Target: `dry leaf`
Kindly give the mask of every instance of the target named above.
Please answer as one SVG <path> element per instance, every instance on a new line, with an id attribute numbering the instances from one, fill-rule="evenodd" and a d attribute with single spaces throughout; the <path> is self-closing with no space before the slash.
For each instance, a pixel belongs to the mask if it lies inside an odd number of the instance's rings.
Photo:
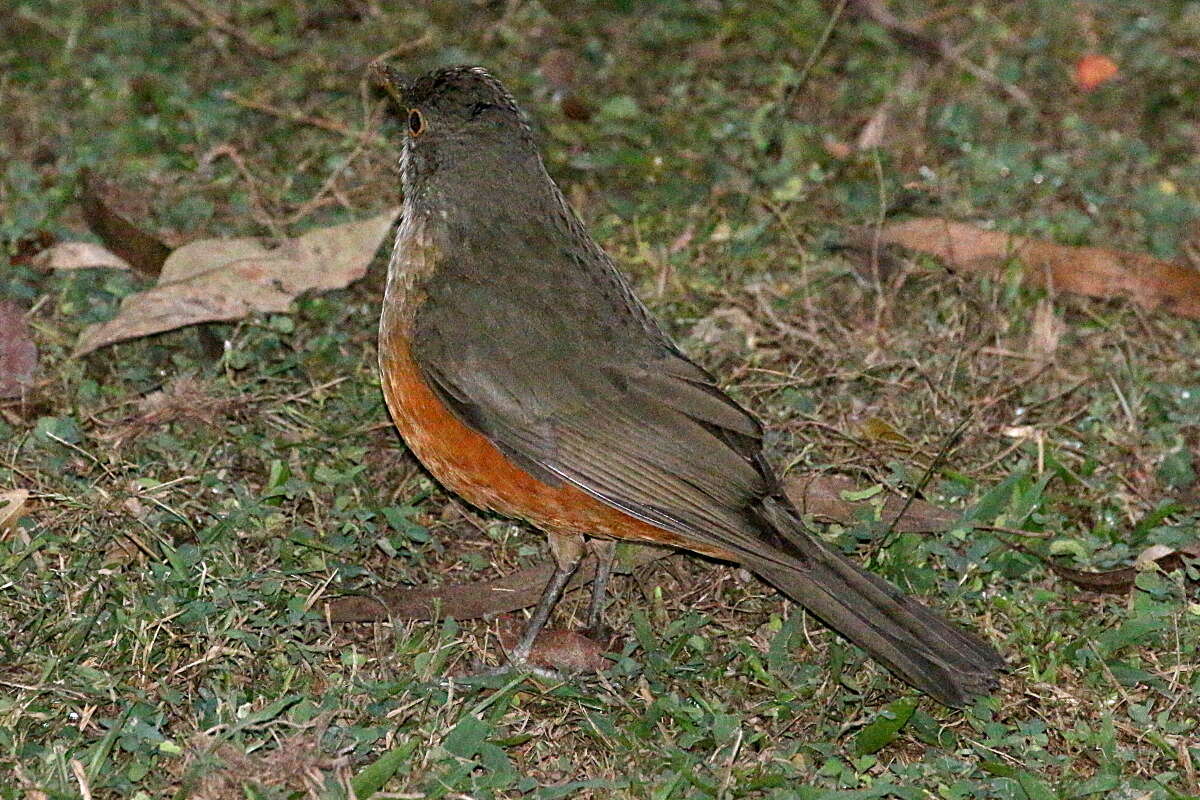
<path id="1" fill-rule="evenodd" d="M 785 492 L 802 514 L 811 515 L 818 520 L 850 524 L 857 521 L 860 508 L 871 508 L 879 502 L 877 494 L 858 502 L 844 499 L 847 495 L 860 491 L 863 487 L 852 479 L 844 476 L 819 473 L 790 476 L 785 482 Z M 882 521 L 899 533 L 924 533 L 950 530 L 960 520 L 960 513 L 938 507 L 919 499 L 910 499 L 885 491 L 883 506 L 879 516 Z"/>
<path id="2" fill-rule="evenodd" d="M 867 439 L 871 441 L 901 444 L 911 444 L 910 439 L 888 422 L 877 416 L 871 416 L 861 422 L 858 427 L 861 434 Z"/>
<path id="3" fill-rule="evenodd" d="M 1075 65 L 1074 80 L 1077 87 L 1083 91 L 1088 92 L 1113 79 L 1119 74 L 1119 68 L 1115 62 L 1106 56 L 1097 54 L 1087 54 L 1080 58 Z"/>
<path id="4" fill-rule="evenodd" d="M 213 386 L 189 375 L 182 375 L 171 379 L 162 389 L 149 393 L 140 400 L 136 412 L 117 421 L 101 423 L 106 429 L 97 433 L 99 440 L 118 446 L 153 430 L 173 424 L 218 426 L 227 423 L 229 415 L 245 403 L 244 398 L 225 396 L 215 391 Z"/>
<path id="5" fill-rule="evenodd" d="M 118 315 L 108 322 L 90 326 L 81 334 L 74 355 L 81 355 L 113 343 L 205 322 L 237 320 L 255 312 L 285 312 L 293 299 L 305 291 L 327 291 L 345 286 L 362 277 L 399 211 L 392 209 L 369 219 L 316 230 L 274 245 L 257 238 L 213 239 L 192 242 L 175 250 L 163 265 L 158 286 L 123 299 Z"/>
<path id="6" fill-rule="evenodd" d="M 21 308 L 14 303 L 0 300 L 0 398 L 20 397 L 32 381 L 32 377 L 38 365 L 38 349 L 31 338 L 29 327 Z"/>
<path id="7" fill-rule="evenodd" d="M 149 217 L 148 207 L 141 199 L 121 190 L 112 183 L 101 178 L 89 170 L 84 170 L 81 176 L 80 206 L 88 226 L 104 243 L 107 247 L 139 272 L 149 276 L 157 276 L 171 251 L 167 244 L 157 236 L 142 230 L 134 220 L 140 221 Z"/>
<path id="8" fill-rule="evenodd" d="M 129 263 L 101 245 L 89 242 L 74 241 L 57 244 L 38 254 L 33 261 L 34 265 L 49 269 L 60 270 L 70 270 L 95 268 L 132 269 Z"/>
<path id="9" fill-rule="evenodd" d="M 40 254 L 52 246 L 57 239 L 54 234 L 44 230 L 36 230 L 7 243 L 9 251 L 9 259 L 12 265 L 16 266 L 34 263 Z"/>
<path id="10" fill-rule="evenodd" d="M 1139 570 L 1146 570 L 1154 568 L 1159 561 L 1168 556 L 1176 552 L 1175 548 L 1170 547 L 1162 544 L 1156 544 L 1147 547 L 1140 553 L 1135 560 L 1135 568 Z"/>
<path id="11" fill-rule="evenodd" d="M 593 672 L 607 669 L 610 660 L 604 656 L 605 646 L 576 631 L 546 627 L 538 636 L 529 655 L 529 663 L 541 667 L 566 672 Z M 498 636 L 502 648 L 508 653 L 515 646 L 524 628 L 523 622 L 510 617 L 501 620 Z"/>
<path id="12" fill-rule="evenodd" d="M 1001 434 L 1009 438 L 1024 440 L 1037 438 L 1038 430 L 1034 425 L 1022 425 L 1020 426 L 1009 426 L 1001 429 Z"/>
<path id="13" fill-rule="evenodd" d="M 1127 593 L 1133 588 L 1138 572 L 1156 568 L 1168 572 L 1177 570 L 1183 566 L 1182 557 L 1200 558 L 1200 543 L 1195 543 L 1180 549 L 1151 547 L 1141 554 L 1134 566 L 1097 572 L 1074 569 L 1051 562 L 1046 562 L 1057 575 L 1080 588 L 1098 592 L 1117 593 Z"/>
<path id="14" fill-rule="evenodd" d="M 1017 258 L 1024 264 L 1026 277 L 1036 285 L 1087 296 L 1106 299 L 1124 297 L 1147 308 L 1164 310 L 1185 317 L 1200 318 L 1200 272 L 1142 254 L 1094 247 L 1070 247 L 939 218 L 919 218 L 886 225 L 879 233 L 879 241 L 936 256 L 953 268 L 972 272 L 995 273 L 1011 259 Z M 860 246 L 874 241 L 871 233 L 867 231 Z"/>
<path id="15" fill-rule="evenodd" d="M 1054 560 L 1026 547 L 1020 543 L 1003 536 L 1000 540 L 1010 548 L 1040 561 L 1059 577 L 1081 589 L 1104 593 L 1128 593 L 1134 586 L 1138 572 L 1153 569 L 1160 569 L 1167 572 L 1181 569 L 1184 558 L 1195 559 L 1200 558 L 1200 541 L 1190 543 L 1178 549 L 1156 545 L 1147 548 L 1141 553 L 1133 566 L 1101 571 L 1081 570 L 1059 564 Z"/>
<path id="16" fill-rule="evenodd" d="M 299 732 L 287 737 L 278 736 L 271 748 L 252 749 L 248 752 L 213 735 L 199 733 L 193 736 L 184 751 L 185 791 L 180 793 L 196 800 L 230 800 L 234 798 L 259 797 L 315 798 L 329 796 L 331 785 L 349 788 L 351 784 L 351 756 L 347 754 L 332 756 L 327 754 L 321 744 L 322 735 L 329 723 L 329 716 L 319 714 Z M 373 792 L 370 797 L 381 797 Z M 348 796 L 344 790 L 339 796 Z"/>
<path id="17" fill-rule="evenodd" d="M 561 97 L 559 105 L 563 116 L 570 120 L 584 122 L 591 120 L 595 113 L 595 108 L 579 94 L 573 93 L 566 93 Z"/>
<path id="18" fill-rule="evenodd" d="M 25 513 L 29 492 L 23 489 L 0 491 L 0 539 L 5 538 L 9 532 L 15 528 L 20 518 Z"/>
<path id="19" fill-rule="evenodd" d="M 1066 330 L 1066 325 L 1055 313 L 1053 305 L 1047 298 L 1041 298 L 1036 306 L 1027 347 L 1028 352 L 1038 360 L 1045 361 L 1052 359 L 1056 352 L 1062 336 Z"/>

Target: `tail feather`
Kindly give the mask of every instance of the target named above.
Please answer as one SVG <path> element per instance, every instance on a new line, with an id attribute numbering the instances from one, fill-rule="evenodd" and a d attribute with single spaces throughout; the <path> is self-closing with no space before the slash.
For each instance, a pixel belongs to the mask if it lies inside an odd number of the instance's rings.
<path id="1" fill-rule="evenodd" d="M 886 666 L 910 684 L 949 706 L 962 706 L 975 697 L 989 693 L 997 685 L 997 673 L 1005 668 L 1005 661 L 993 647 L 975 635 L 966 632 L 879 577 L 865 571 L 807 533 L 790 510 L 772 502 L 764 506 L 765 518 L 781 537 L 783 547 L 779 559 L 750 553 L 743 558 L 744 564 Z"/>

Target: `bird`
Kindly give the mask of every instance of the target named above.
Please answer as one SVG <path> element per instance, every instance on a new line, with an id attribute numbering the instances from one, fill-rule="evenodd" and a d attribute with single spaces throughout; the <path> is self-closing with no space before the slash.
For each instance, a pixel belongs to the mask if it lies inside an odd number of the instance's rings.
<path id="1" fill-rule="evenodd" d="M 994 690 L 1007 663 L 992 645 L 862 568 L 808 531 L 763 453 L 763 425 L 678 347 L 649 312 L 613 260 L 590 235 L 545 168 L 530 122 L 503 83 L 481 66 L 454 66 L 408 78 L 391 66 L 375 63 L 370 74 L 398 104 L 403 128 L 399 162 L 403 204 L 385 284 L 378 340 L 381 385 L 388 410 L 408 449 L 441 485 L 476 507 L 526 522 L 546 533 L 556 568 L 522 634 L 507 654 L 510 668 L 527 668 L 533 645 L 585 554 L 591 550 L 598 563 L 588 615 L 589 627 L 599 627 L 616 541 L 675 547 L 747 568 L 921 692 L 948 706 L 961 707 Z"/>

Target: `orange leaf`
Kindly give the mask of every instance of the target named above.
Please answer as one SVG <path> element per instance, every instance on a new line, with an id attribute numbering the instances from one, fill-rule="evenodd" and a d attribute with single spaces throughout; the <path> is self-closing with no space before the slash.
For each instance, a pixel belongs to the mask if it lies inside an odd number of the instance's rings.
<path id="1" fill-rule="evenodd" d="M 1119 74 L 1119 69 L 1116 63 L 1106 56 L 1095 54 L 1087 54 L 1079 59 L 1076 64 L 1074 78 L 1076 86 L 1083 91 L 1088 92 L 1113 79 Z"/>

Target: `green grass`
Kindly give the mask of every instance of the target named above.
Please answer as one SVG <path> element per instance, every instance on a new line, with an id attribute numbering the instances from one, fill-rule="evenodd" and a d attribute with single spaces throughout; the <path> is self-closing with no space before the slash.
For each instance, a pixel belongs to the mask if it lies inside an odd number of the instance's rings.
<path id="1" fill-rule="evenodd" d="M 970 59 L 1033 97 L 1034 113 L 947 63 L 925 64 L 873 24 L 846 15 L 820 47 L 833 3 L 475 4 L 270 3 L 240 2 L 229 34 L 188 10 L 226 4 L 21 2 L 0 21 L 0 293 L 29 307 L 43 367 L 28 398 L 0 403 L 0 487 L 31 490 L 31 511 L 0 547 L 0 798 L 81 796 L 108 797 L 343 797 L 377 788 L 401 797 L 1164 798 L 1199 796 L 1200 616 L 1195 569 L 1141 574 L 1129 595 L 1087 594 L 1054 575 L 1042 559 L 1096 571 L 1130 564 L 1148 545 L 1188 545 L 1200 530 L 1200 331 L 1195 323 L 1113 302 L 1049 296 L 1016 280 L 953 276 L 929 260 L 904 260 L 882 280 L 832 247 L 849 227 L 878 223 L 887 204 L 1072 243 L 1120 247 L 1186 262 L 1200 250 L 1198 3 L 904 1 L 887 5 L 907 20 L 926 20 Z M 546 558 L 543 537 L 463 507 L 425 478 L 388 428 L 373 351 L 384 257 L 357 286 L 296 302 L 290 312 L 212 328 L 228 348 L 215 363 L 195 331 L 179 331 L 69 359 L 75 337 L 143 283 L 115 272 L 43 273 L 19 257 L 43 233 L 70 240 L 88 236 L 73 198 L 84 167 L 134 187 L 153 207 L 145 226 L 186 236 L 287 234 L 370 214 L 397 202 L 396 125 L 362 81 L 369 60 L 405 42 L 404 69 L 467 61 L 492 67 L 537 121 L 551 172 L 669 329 L 766 421 L 774 463 L 911 491 L 948 441 L 924 495 L 988 526 L 1025 531 L 1026 555 L 985 530 L 888 537 L 868 520 L 827 530 L 845 548 L 997 641 L 1016 667 L 998 694 L 961 713 L 939 708 L 913 694 L 756 580 L 731 567 L 679 556 L 615 580 L 608 622 L 624 635 L 613 670 L 563 685 L 511 680 L 449 691 L 439 680 L 494 651 L 494 624 L 451 621 L 329 627 L 319 613 L 322 598 L 378 584 L 481 581 Z M 916 88 L 895 94 L 895 121 L 881 151 L 834 158 L 830 142 L 849 142 L 912 69 Z M 1089 95 L 1071 89 L 1071 65 L 1088 49 L 1116 58 L 1121 78 Z M 578 61 L 569 91 L 595 111 L 589 122 L 567 118 L 545 68 L 561 49 Z M 1063 329 L 1051 359 L 1029 358 L 1034 314 L 1047 301 Z M 380 129 L 364 142 L 296 118 Z M 292 119 L 251 110 L 225 94 L 273 105 Z M 560 613 L 581 615 L 584 602 L 572 596 Z"/>

